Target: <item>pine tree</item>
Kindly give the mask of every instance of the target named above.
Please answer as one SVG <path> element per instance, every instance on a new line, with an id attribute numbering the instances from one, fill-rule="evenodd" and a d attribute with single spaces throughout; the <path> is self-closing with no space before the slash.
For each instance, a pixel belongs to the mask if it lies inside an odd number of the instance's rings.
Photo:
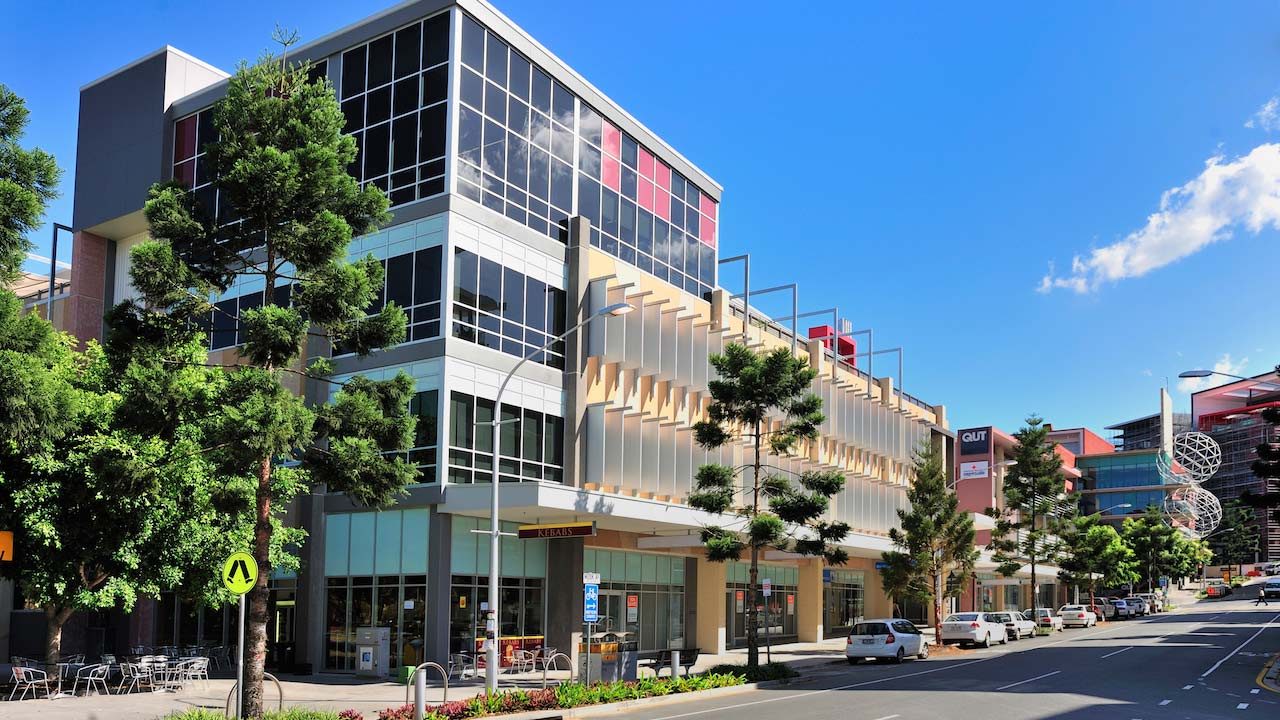
<path id="1" fill-rule="evenodd" d="M 1255 511 L 1240 500 L 1233 500 L 1224 504 L 1222 520 L 1217 528 L 1208 539 L 1210 548 L 1221 564 L 1238 565 L 1256 560 L 1260 545 L 1259 534 L 1255 523 Z"/>
<path id="2" fill-rule="evenodd" d="M 743 497 L 739 498 L 738 468 L 714 464 L 702 465 L 696 473 L 695 488 L 688 498 L 690 506 L 715 514 L 735 513 L 742 518 L 742 528 L 708 527 L 701 533 L 710 561 L 738 560 L 744 549 L 749 549 L 750 558 L 747 630 L 749 668 L 758 667 L 759 556 L 762 550 L 770 547 L 823 558 L 830 564 L 839 565 L 847 561 L 847 552 L 833 545 L 850 532 L 846 523 L 821 520 L 828 510 L 829 498 L 841 491 L 845 481 L 843 473 L 814 471 L 801 473 L 794 482 L 784 475 L 766 472 L 766 451 L 785 456 L 800 442 L 816 438 L 823 419 L 821 399 L 808 390 L 817 373 L 783 347 L 759 356 L 744 345 L 729 343 L 723 353 L 709 357 L 720 378 L 709 383 L 712 399 L 706 420 L 694 424 L 695 439 L 705 448 L 718 448 L 738 438 L 748 438 L 753 450 L 750 478 Z"/>
<path id="3" fill-rule="evenodd" d="M 153 311 L 208 311 L 207 302 L 189 309 L 190 299 L 228 290 L 239 277 L 253 277 L 267 289 L 260 308 L 241 312 L 235 320 L 242 340 L 239 363 L 226 367 L 229 400 L 216 419 L 213 458 L 222 474 L 252 488 L 248 512 L 254 524 L 252 551 L 261 569 L 258 584 L 250 593 L 245 678 L 245 713 L 254 717 L 261 715 L 268 601 L 267 579 L 281 554 L 279 538 L 300 542 L 302 533 L 283 528 L 280 517 L 285 505 L 308 486 L 319 483 L 373 507 L 392 502 L 417 473 L 403 457 L 415 424 L 406 409 L 414 386 L 406 373 L 381 383 L 358 377 L 345 383 L 332 403 L 313 409 L 281 382 L 289 374 L 324 380 L 331 368 L 323 359 L 303 367 L 308 338 L 318 335 L 362 355 L 405 340 L 405 311 L 389 302 L 374 316 L 365 316 L 383 281 L 382 266 L 371 257 L 348 264 L 347 248 L 352 236 L 369 232 L 387 220 L 387 199 L 374 187 L 361 188 L 346 170 L 358 153 L 354 139 L 342 133 L 343 117 L 328 80 L 308 81 L 308 65 L 294 66 L 268 55 L 254 65 L 242 64 L 228 82 L 226 95 L 212 110 L 216 139 L 203 147 L 220 203 L 234 209 L 220 218 L 177 182 L 153 186 L 144 209 L 155 241 L 137 245 L 132 254 L 135 286 L 144 299 L 119 311 L 133 322 Z M 291 303 L 275 290 L 281 284 L 291 285 Z"/>
<path id="4" fill-rule="evenodd" d="M 1136 518 L 1125 518 L 1122 528 L 1122 536 L 1127 545 L 1132 549 L 1137 560 L 1139 570 L 1143 571 L 1148 591 L 1154 590 L 1156 578 L 1174 571 L 1181 564 L 1180 553 L 1180 532 L 1167 524 L 1159 508 L 1151 505 L 1144 514 Z"/>
<path id="5" fill-rule="evenodd" d="M 31 245 L 27 235 L 37 227 L 43 217 L 47 203 L 56 197 L 60 171 L 51 155 L 37 148 L 25 149 L 18 143 L 29 121 L 29 113 L 23 100 L 4 85 L 0 83 L 0 286 L 5 286 L 16 277 Z"/>
<path id="6" fill-rule="evenodd" d="M 1033 609 L 1039 609 L 1038 564 L 1055 562 L 1061 550 L 1061 539 L 1058 533 L 1062 525 L 1058 510 L 1070 504 L 1063 500 L 1064 482 L 1061 472 L 1062 461 L 1055 451 L 1056 444 L 1048 440 L 1048 429 L 1038 416 L 1030 416 L 1021 430 L 1015 434 L 1016 444 L 1011 458 L 1014 462 L 1004 478 L 1004 508 L 988 511 L 997 518 L 997 524 L 990 546 L 999 572 L 1006 577 L 1014 576 L 1025 561 L 1030 563 Z"/>
<path id="7" fill-rule="evenodd" d="M 882 554 L 886 566 L 881 571 L 886 589 L 893 587 L 903 596 L 932 601 L 936 638 L 941 638 L 942 606 L 944 598 L 959 596 L 966 580 L 972 576 L 979 553 L 974 544 L 975 532 L 971 515 L 958 509 L 958 496 L 949 489 L 941 455 L 928 443 L 917 451 L 914 461 L 916 478 L 907 492 L 909 508 L 896 510 L 902 528 L 890 529 L 890 539 L 898 549 Z"/>

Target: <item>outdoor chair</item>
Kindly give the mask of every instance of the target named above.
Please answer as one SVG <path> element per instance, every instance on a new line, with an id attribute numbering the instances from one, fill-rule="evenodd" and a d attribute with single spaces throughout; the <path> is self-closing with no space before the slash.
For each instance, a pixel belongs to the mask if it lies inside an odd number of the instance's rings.
<path id="1" fill-rule="evenodd" d="M 515 650 L 512 655 L 511 672 L 533 672 L 536 668 L 537 656 L 533 651 L 527 650 Z"/>
<path id="2" fill-rule="evenodd" d="M 198 657 L 188 660 L 182 667 L 182 680 L 185 682 L 191 682 L 200 681 L 204 683 L 206 688 L 209 678 L 209 672 L 208 674 L 210 660 L 206 657 Z"/>
<path id="3" fill-rule="evenodd" d="M 8 700 L 13 700 L 15 694 L 21 689 L 19 700 L 25 699 L 27 692 L 32 692 L 33 698 L 38 697 L 39 688 L 43 688 L 47 698 L 52 695 L 52 682 L 45 671 L 15 664 L 12 670 L 12 679 L 14 687 L 9 696 Z"/>
<path id="4" fill-rule="evenodd" d="M 117 689 L 118 694 L 130 692 L 138 688 L 154 689 L 152 683 L 152 665 L 140 663 L 121 663 L 121 681 Z"/>
<path id="5" fill-rule="evenodd" d="M 94 689 L 101 688 L 101 694 L 110 694 L 105 680 L 110 666 L 98 664 L 100 665 L 86 665 L 78 669 L 75 675 L 71 694 L 76 695 L 81 684 L 85 684 L 85 696 L 89 695 Z"/>
<path id="6" fill-rule="evenodd" d="M 473 678 L 477 675 L 476 662 L 474 658 L 465 654 L 458 653 L 449 655 L 448 674 L 451 678 L 456 672 L 459 679 L 465 679 L 465 673 L 468 668 L 471 669 Z"/>

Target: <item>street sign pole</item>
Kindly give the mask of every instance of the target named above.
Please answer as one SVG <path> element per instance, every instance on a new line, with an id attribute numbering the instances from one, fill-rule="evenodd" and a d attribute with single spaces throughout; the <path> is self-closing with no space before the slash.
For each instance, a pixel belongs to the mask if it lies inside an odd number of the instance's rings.
<path id="1" fill-rule="evenodd" d="M 766 637 L 766 648 L 767 662 L 771 664 L 771 639 L 772 631 L 770 606 L 771 598 L 771 578 L 766 578 L 763 582 L 763 593 L 765 598 L 764 611 L 765 609 Z"/>
<path id="2" fill-rule="evenodd" d="M 243 718 L 244 677 L 243 672 L 244 668 L 245 632 L 245 594 L 239 595 L 238 624 L 237 667 L 237 688 L 235 708 L 235 719 Z"/>
<path id="3" fill-rule="evenodd" d="M 592 572 L 584 572 L 582 577 L 583 583 L 583 621 L 586 627 L 585 648 L 585 660 L 584 683 L 589 686 L 590 682 L 591 648 L 593 626 L 599 619 L 599 592 L 600 574 Z"/>

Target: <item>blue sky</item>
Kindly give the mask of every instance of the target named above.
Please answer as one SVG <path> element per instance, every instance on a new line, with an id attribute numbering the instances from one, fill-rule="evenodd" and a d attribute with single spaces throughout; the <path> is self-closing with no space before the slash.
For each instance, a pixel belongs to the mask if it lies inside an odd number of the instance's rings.
<path id="1" fill-rule="evenodd" d="M 1168 380 L 1179 409 L 1190 405 L 1175 376 L 1184 368 L 1215 365 L 1239 373 L 1262 372 L 1280 361 L 1274 270 L 1280 257 L 1280 107 L 1266 104 L 1280 92 L 1280 6 L 1264 2 L 1043 4 L 725 3 L 657 0 L 633 4 L 499 0 L 498 7 L 723 185 L 721 255 L 752 253 L 757 286 L 798 282 L 806 310 L 838 305 L 857 327 L 875 326 L 877 347 L 905 346 L 907 391 L 948 407 L 952 427 L 992 423 L 1013 431 L 1033 411 L 1059 426 L 1102 426 L 1156 411 L 1158 388 Z M 63 196 L 49 217 L 69 222 L 79 86 L 167 43 L 226 69 L 266 48 L 275 22 L 298 28 L 305 42 L 389 6 L 381 0 L 76 3 L 59 0 L 8 6 L 0 30 L 0 79 L 28 99 L 34 121 L 27 140 L 55 153 L 66 172 Z M 761 306 L 777 316 L 786 310 L 781 299 Z M 47 249 L 47 229 L 35 237 Z"/>

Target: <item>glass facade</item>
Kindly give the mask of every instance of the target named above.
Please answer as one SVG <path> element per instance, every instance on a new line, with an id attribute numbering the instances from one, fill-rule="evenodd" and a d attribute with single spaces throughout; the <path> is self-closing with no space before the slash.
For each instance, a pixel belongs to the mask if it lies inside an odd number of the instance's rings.
<path id="1" fill-rule="evenodd" d="M 759 597 L 763 611 L 759 616 L 760 639 L 763 644 L 765 632 L 769 634 L 772 642 L 794 641 L 797 633 L 798 568 L 786 566 L 758 563 L 758 580 L 771 579 L 771 594 L 770 598 Z M 749 577 L 750 563 L 730 561 L 728 565 L 726 576 L 727 587 L 726 598 L 727 638 L 731 647 L 745 646 L 747 633 L 747 611 L 750 601 Z"/>
<path id="2" fill-rule="evenodd" d="M 417 422 L 412 448 L 408 452 L 408 460 L 417 466 L 419 473 L 419 483 L 434 483 L 437 479 L 438 455 L 437 443 L 438 431 L 439 391 L 435 389 L 417 392 L 409 402 L 409 414 L 415 417 Z"/>
<path id="3" fill-rule="evenodd" d="M 594 632 L 615 634 L 625 641 L 638 641 L 640 651 L 685 647 L 685 558 L 681 556 L 641 553 L 587 547 L 584 551 L 583 572 L 598 572 L 601 577 L 599 605 L 600 622 Z"/>
<path id="4" fill-rule="evenodd" d="M 500 424 L 502 457 L 499 469 L 501 481 L 538 480 L 560 482 L 563 477 L 563 443 L 564 423 L 563 418 L 503 403 Z M 489 482 L 493 468 L 493 448 L 491 426 L 495 402 L 456 391 L 450 395 L 449 481 L 457 483 Z"/>
<path id="5" fill-rule="evenodd" d="M 826 569 L 824 573 L 824 632 L 829 638 L 847 634 L 853 624 L 862 620 L 865 614 L 865 572 L 856 570 Z"/>
<path id="6" fill-rule="evenodd" d="M 566 292 L 541 280 L 528 276 L 467 250 L 454 248 L 454 271 L 453 336 L 521 358 L 532 353 L 531 361 L 559 369 L 565 366 L 563 341 L 555 343 L 545 352 L 539 349 L 566 331 Z"/>
<path id="7" fill-rule="evenodd" d="M 1108 515 L 1141 514 L 1150 506 L 1162 506 L 1165 496 L 1165 490 L 1131 490 L 1130 488 L 1161 486 L 1166 484 L 1158 471 L 1156 451 L 1134 453 L 1119 453 L 1081 457 L 1076 462 L 1084 477 L 1084 489 L 1104 492 L 1086 493 L 1081 496 L 1081 511 L 1087 514 L 1105 510 Z M 1127 503 L 1132 507 L 1122 509 L 1115 506 Z"/>
<path id="8" fill-rule="evenodd" d="M 545 638 L 545 584 L 547 559 L 547 540 L 524 540 L 504 536 L 501 541 L 500 595 L 497 605 L 503 664 L 508 664 L 514 650 L 541 648 Z M 451 529 L 450 652 L 477 653 L 481 648 L 485 633 L 485 611 L 481 609 L 488 606 L 489 537 L 471 531 L 482 528 L 482 520 L 454 515 Z M 502 530 L 515 533 L 515 523 L 502 523 Z"/>
<path id="9" fill-rule="evenodd" d="M 715 285 L 717 202 L 605 118 L 475 20 L 463 14 L 462 25 L 458 131 L 457 192 L 539 232 L 564 240 L 565 220 L 576 213 L 592 219 L 592 245 L 701 297 Z"/>
<path id="10" fill-rule="evenodd" d="M 422 662 L 426 609 L 426 582 L 429 511 L 426 507 L 388 511 L 328 514 L 323 534 L 324 550 L 326 640 L 324 665 L 327 670 L 354 671 L 356 632 L 360 627 L 390 627 L 392 665 L 415 665 Z"/>

